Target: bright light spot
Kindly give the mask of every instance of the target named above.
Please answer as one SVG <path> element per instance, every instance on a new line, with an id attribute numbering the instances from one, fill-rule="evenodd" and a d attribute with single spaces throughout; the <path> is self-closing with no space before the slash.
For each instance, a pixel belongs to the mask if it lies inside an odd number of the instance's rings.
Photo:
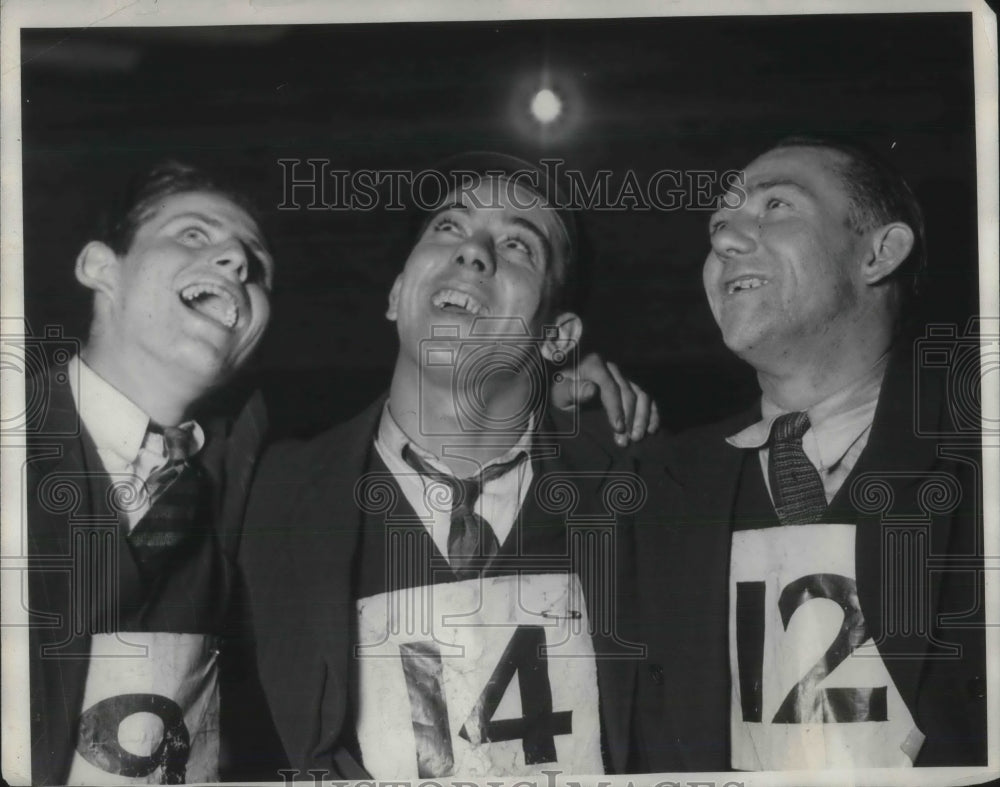
<path id="1" fill-rule="evenodd" d="M 533 98 L 530 107 L 532 113 L 537 120 L 544 124 L 552 123 L 561 113 L 562 109 L 562 103 L 557 94 L 548 88 L 545 88 L 538 91 Z"/>

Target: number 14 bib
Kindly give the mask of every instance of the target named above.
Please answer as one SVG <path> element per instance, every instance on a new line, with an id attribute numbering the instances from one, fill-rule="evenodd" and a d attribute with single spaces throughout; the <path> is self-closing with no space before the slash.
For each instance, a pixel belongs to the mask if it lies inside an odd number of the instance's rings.
<path id="1" fill-rule="evenodd" d="M 869 635 L 858 599 L 855 568 L 855 525 L 818 524 L 739 531 L 733 534 L 731 558 L 729 635 L 732 684 L 731 719 L 732 767 L 747 770 L 889 767 L 910 766 L 924 740 Z"/>
<path id="2" fill-rule="evenodd" d="M 579 580 L 574 573 L 498 577 L 418 587 L 359 600 L 359 645 L 355 653 L 360 675 L 360 709 L 356 726 L 365 768 L 377 779 L 528 775 L 555 768 L 567 773 L 602 774 L 596 669 L 587 613 Z"/>

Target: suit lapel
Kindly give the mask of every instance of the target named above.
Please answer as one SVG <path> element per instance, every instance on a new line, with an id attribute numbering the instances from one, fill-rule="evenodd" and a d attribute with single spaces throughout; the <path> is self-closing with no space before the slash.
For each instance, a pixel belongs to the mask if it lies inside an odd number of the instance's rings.
<path id="1" fill-rule="evenodd" d="M 887 635 L 884 617 L 885 565 L 891 556 L 886 553 L 890 543 L 884 539 L 886 524 L 894 514 L 907 529 L 919 522 L 924 513 L 919 505 L 918 490 L 939 462 L 936 453 L 937 441 L 917 436 L 914 408 L 915 391 L 911 365 L 905 353 L 897 352 L 890 363 L 880 395 L 868 443 L 858 462 L 831 504 L 831 516 L 836 517 L 838 511 L 848 511 L 856 523 L 856 567 L 859 602 L 865 616 L 869 632 L 878 642 Z M 886 666 L 906 704 L 914 709 L 928 639 L 909 635 L 904 646 L 906 658 L 884 658 Z M 925 386 L 920 390 L 920 425 L 936 433 L 942 420 L 943 391 Z M 890 485 L 892 492 L 887 509 L 872 513 L 858 512 L 852 498 L 865 498 L 863 491 L 866 482 Z M 951 521 L 949 516 L 933 517 L 934 543 L 948 543 Z M 937 596 L 928 599 L 930 614 L 937 614 Z M 911 563 L 913 556 L 900 551 L 898 557 Z M 891 638 L 879 648 L 884 651 L 892 650 Z M 929 538 L 926 549 L 934 549 Z M 896 587 L 895 592 L 907 592 Z"/>
<path id="2" fill-rule="evenodd" d="M 260 392 L 254 392 L 248 400 L 235 420 L 218 417 L 208 419 L 205 424 L 206 444 L 202 454 L 201 463 L 212 482 L 213 498 L 213 510 L 218 511 L 216 526 L 226 554 L 232 558 L 237 554 L 245 510 L 253 474 L 267 428 L 266 410 Z"/>
<path id="3" fill-rule="evenodd" d="M 731 528 L 736 524 L 733 520 L 739 478 L 746 452 L 728 444 L 725 439 L 760 419 L 760 410 L 758 404 L 736 417 L 711 427 L 681 436 L 678 454 L 684 457 L 684 465 L 676 468 L 677 477 L 684 489 L 686 513 L 692 523 L 717 526 L 725 525 Z"/>
<path id="4" fill-rule="evenodd" d="M 691 559 L 672 560 L 673 573 L 663 577 L 662 553 L 658 550 L 640 547 L 637 554 L 642 577 L 661 577 L 654 582 L 679 610 L 701 610 L 698 622 L 687 625 L 695 630 L 695 640 L 681 646 L 676 645 L 677 630 L 652 634 L 669 678 L 664 685 L 665 717 L 673 728 L 665 731 L 664 739 L 683 742 L 673 758 L 687 769 L 708 770 L 729 767 L 728 729 L 730 694 L 730 671 L 728 645 L 729 576 L 737 492 L 747 452 L 729 445 L 724 439 L 759 419 L 759 407 L 754 407 L 728 421 L 680 435 L 674 450 L 678 459 L 668 469 L 681 488 L 680 521 L 664 529 L 658 539 L 669 554 L 691 555 Z M 678 514 L 668 509 L 668 522 Z"/>
<path id="5" fill-rule="evenodd" d="M 214 592 L 210 603 L 225 617 L 230 611 L 234 594 L 237 590 L 237 558 L 252 476 L 258 460 L 267 424 L 266 413 L 261 393 L 254 392 L 235 420 L 219 416 L 204 419 L 202 423 L 207 441 L 197 460 L 209 480 L 211 521 L 212 534 L 220 546 L 221 556 L 217 564 L 221 580 L 214 585 L 218 590 L 218 598 Z"/>
<path id="6" fill-rule="evenodd" d="M 585 432 L 567 440 L 539 440 L 531 447 L 532 481 L 518 516 L 518 525 L 501 549 L 500 555 L 522 554 L 518 541 L 555 542 L 569 548 L 567 524 L 571 522 L 593 520 L 595 516 L 608 518 L 601 494 L 613 458 L 585 434 Z M 573 491 L 569 496 L 562 493 L 568 481 Z M 550 428 L 541 432 L 551 434 L 555 431 Z"/>
<path id="7" fill-rule="evenodd" d="M 87 623 L 81 633 L 75 633 L 73 589 L 81 555 L 72 538 L 73 531 L 102 513 L 110 479 L 104 474 L 95 447 L 79 420 L 69 387 L 50 376 L 50 404 L 41 430 L 29 442 L 28 486 L 29 552 L 36 567 L 29 575 L 29 604 L 36 614 L 61 618 L 58 626 L 35 624 L 32 628 L 30 661 L 33 721 L 32 769 L 36 783 L 63 783 L 68 777 L 76 733 L 76 721 L 82 705 L 90 654 L 89 624 L 93 610 L 80 610 Z M 62 499 L 72 502 L 72 509 L 57 504 Z M 60 499 L 59 488 L 70 490 L 68 496 Z M 45 567 L 54 561 L 63 568 Z"/>
<path id="8" fill-rule="evenodd" d="M 358 480 L 366 473 L 374 437 L 385 400 L 381 397 L 354 419 L 331 433 L 327 450 L 318 460 L 301 486 L 303 493 L 299 504 L 290 515 L 308 526 L 286 528 L 288 554 L 293 555 L 296 572 L 306 580 L 311 598 L 338 598 L 344 592 L 343 581 L 353 573 L 363 513 L 358 498 Z M 309 542 L 309 548 L 302 547 L 304 542 Z M 347 621 L 353 627 L 355 621 Z"/>
<path id="9" fill-rule="evenodd" d="M 626 468 L 625 451 L 619 456 L 609 453 L 582 429 L 575 437 L 557 441 L 539 441 L 533 448 L 533 479 L 516 528 L 527 542 L 540 542 L 564 555 L 572 555 L 570 528 L 588 523 L 615 522 L 617 597 L 611 600 L 618 607 L 632 603 L 634 594 L 620 585 L 626 580 L 619 568 L 627 559 L 619 552 L 631 544 L 631 539 L 622 535 L 623 529 L 631 528 L 631 517 L 615 516 L 613 494 L 607 493 L 617 471 L 625 472 L 631 469 L 631 463 Z M 630 749 L 630 730 L 635 672 L 635 659 L 607 657 L 622 654 L 606 653 L 608 645 L 620 645 L 610 637 L 594 637 L 594 644 L 597 655 L 597 671 L 603 740 L 613 771 L 621 773 L 626 770 Z M 593 577 L 580 575 L 585 594 L 592 631 L 603 632 L 615 622 L 616 608 L 609 621 L 600 618 L 610 599 L 591 597 L 592 592 L 602 595 L 613 591 L 606 583 L 598 581 L 595 589 Z M 558 489 L 568 481 L 574 493 L 565 497 Z M 513 539 L 508 539 L 500 554 L 510 553 Z M 531 534 L 524 533 L 524 528 L 531 528 Z M 547 433 L 560 433 L 549 429 Z"/>

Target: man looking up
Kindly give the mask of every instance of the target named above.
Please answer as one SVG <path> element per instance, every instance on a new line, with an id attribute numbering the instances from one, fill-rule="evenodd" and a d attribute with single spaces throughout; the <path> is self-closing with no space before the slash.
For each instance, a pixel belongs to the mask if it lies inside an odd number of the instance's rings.
<path id="1" fill-rule="evenodd" d="M 306 444 L 278 445 L 265 455 L 252 492 L 243 552 L 259 638 L 262 680 L 293 766 L 350 777 L 407 778 L 529 774 L 551 767 L 579 774 L 626 768 L 633 662 L 601 658 L 628 648 L 613 631 L 614 613 L 605 609 L 626 596 L 628 582 L 610 566 L 626 559 L 608 487 L 615 481 L 638 497 L 625 455 L 616 451 L 602 422 L 595 432 L 547 409 L 547 361 L 560 362 L 571 355 L 583 329 L 579 317 L 566 308 L 575 255 L 573 220 L 545 199 L 546 190 L 517 173 L 540 173 L 524 162 L 495 154 L 455 160 L 451 169 L 471 175 L 432 210 L 388 296 L 387 317 L 397 324 L 399 348 L 389 392 L 360 416 Z M 580 538 L 569 520 L 600 523 L 600 539 Z M 287 614 L 294 599 L 311 599 L 300 615 Z M 338 646 L 346 636 L 355 647 L 348 653 Z"/>
<path id="2" fill-rule="evenodd" d="M 138 180 L 108 216 L 102 231 L 77 255 L 76 278 L 94 293 L 90 335 L 79 356 L 59 363 L 40 384 L 50 390 L 50 405 L 32 439 L 28 475 L 31 610 L 58 620 L 52 627 L 37 619 L 31 633 L 32 769 L 35 783 L 101 783 L 111 780 L 275 780 L 284 761 L 259 692 L 241 627 L 242 584 L 234 565 L 249 482 L 267 422 L 259 396 L 248 397 L 241 408 L 217 414 L 232 399 L 212 396 L 247 362 L 268 324 L 274 263 L 252 206 L 245 197 L 201 170 L 173 163 L 157 167 Z M 579 369 L 580 380 L 590 380 L 609 410 L 643 431 L 653 410 L 643 392 L 613 379 L 618 370 L 592 355 Z M 559 402 L 573 400 L 565 385 Z"/>
<path id="3" fill-rule="evenodd" d="M 236 418 L 196 418 L 198 404 L 232 377 L 255 349 L 268 323 L 274 262 L 247 200 L 199 169 L 172 163 L 157 167 L 136 183 L 100 237 L 86 244 L 76 258 L 76 278 L 93 293 L 93 315 L 88 339 L 80 352 L 47 378 L 51 404 L 29 450 L 28 478 L 31 611 L 57 622 L 31 627 L 32 772 L 34 784 L 69 784 L 219 781 L 221 753 L 246 759 L 237 773 L 262 775 L 257 758 L 266 758 L 261 740 L 240 740 L 220 738 L 219 663 L 230 657 L 220 637 L 229 624 L 235 581 L 235 549 L 250 476 L 265 425 L 259 398 L 251 398 Z M 246 714 L 267 712 L 249 700 L 249 685 L 240 689 L 239 705 Z M 72 556 L 72 572 L 46 562 Z"/>
<path id="4" fill-rule="evenodd" d="M 688 681 L 675 689 L 650 689 L 642 718 L 653 771 L 663 750 L 654 744 L 663 714 L 695 685 L 701 700 L 689 718 L 687 762 L 693 769 L 775 769 L 980 764 L 985 762 L 985 660 L 981 571 L 978 447 L 943 446 L 941 436 L 957 434 L 942 384 L 915 385 L 914 344 L 903 327 L 925 261 L 923 219 L 914 195 L 897 171 L 858 146 L 824 139 L 790 138 L 752 161 L 709 222 L 711 248 L 703 268 L 707 300 L 727 346 L 756 370 L 761 389 L 759 405 L 738 417 L 679 436 L 674 476 L 686 498 L 680 528 L 646 528 L 638 535 L 642 599 L 674 597 L 701 610 L 693 637 L 702 644 L 689 656 L 657 634 L 660 613 L 651 602 L 643 612 L 652 658 L 663 658 Z M 701 581 L 685 590 L 683 577 L 661 577 L 651 555 L 687 546 L 696 549 Z M 931 570 L 930 557 L 966 560 L 964 569 Z"/>

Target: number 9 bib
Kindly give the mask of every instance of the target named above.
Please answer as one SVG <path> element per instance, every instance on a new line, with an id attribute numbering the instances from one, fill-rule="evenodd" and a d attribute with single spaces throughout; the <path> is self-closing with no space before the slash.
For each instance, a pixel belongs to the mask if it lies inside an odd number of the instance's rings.
<path id="1" fill-rule="evenodd" d="M 195 634 L 128 632 L 94 635 L 74 755 L 68 780 L 69 785 L 116 784 L 175 784 L 218 781 L 219 733 L 218 663 L 215 637 Z M 125 655 L 113 655 L 125 642 L 132 649 Z"/>

